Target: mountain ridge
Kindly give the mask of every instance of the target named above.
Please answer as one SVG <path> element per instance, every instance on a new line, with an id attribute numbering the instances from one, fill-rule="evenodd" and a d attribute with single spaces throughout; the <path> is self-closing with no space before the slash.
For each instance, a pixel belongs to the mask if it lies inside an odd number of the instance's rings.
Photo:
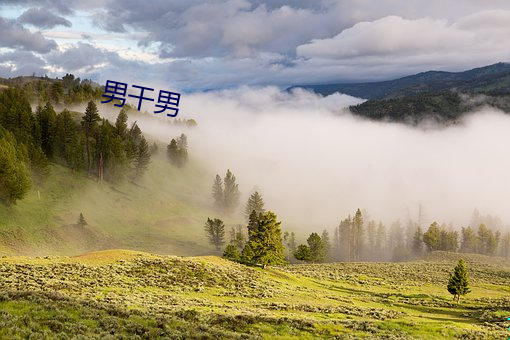
<path id="1" fill-rule="evenodd" d="M 365 99 L 379 99 L 396 98 L 423 93 L 429 92 L 433 93 L 438 92 L 455 90 L 463 92 L 480 93 L 510 93 L 510 63 L 506 62 L 498 62 L 498 63 L 490 65 L 459 72 L 433 71 L 427 71 L 395 79 L 375 82 L 353 83 L 342 83 L 299 85 L 291 86 L 286 90 L 291 90 L 297 88 L 303 88 L 308 89 L 323 95 L 329 95 L 338 92 Z"/>

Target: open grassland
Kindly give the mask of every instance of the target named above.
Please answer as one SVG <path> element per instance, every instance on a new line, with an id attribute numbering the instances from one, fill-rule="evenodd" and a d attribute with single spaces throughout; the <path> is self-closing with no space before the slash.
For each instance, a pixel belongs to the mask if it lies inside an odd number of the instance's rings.
<path id="1" fill-rule="evenodd" d="M 10 207 L 0 204 L 0 255 L 74 255 L 95 250 L 119 248 L 188 255 L 214 253 L 203 234 L 203 226 L 208 217 L 215 216 L 210 195 L 210 188 L 213 177 L 197 164 L 192 162 L 182 170 L 177 169 L 169 164 L 163 151 L 155 156 L 145 177 L 136 184 L 125 179 L 117 183 L 99 182 L 94 179 L 88 179 L 85 173 L 78 173 L 52 162 L 49 173 L 41 183 L 35 183 L 32 189 L 23 200 Z M 89 225 L 77 226 L 78 217 L 82 212 Z M 231 223 L 226 218 L 225 223 Z"/>
<path id="2" fill-rule="evenodd" d="M 0 259 L 0 338 L 66 338 L 71 337 L 87 339 L 124 338 L 244 338 L 375 338 L 413 339 L 456 338 L 479 339 L 506 339 L 510 334 L 506 318 L 510 316 L 510 264 L 502 259 L 492 259 L 482 256 L 465 256 L 470 272 L 472 292 L 457 305 L 445 289 L 448 275 L 456 264 L 457 254 L 437 253 L 426 261 L 403 263 L 351 263 L 295 265 L 262 269 L 248 267 L 215 257 L 198 257 L 188 258 L 156 255 L 130 251 L 110 250 L 73 257 L 5 257 Z"/>

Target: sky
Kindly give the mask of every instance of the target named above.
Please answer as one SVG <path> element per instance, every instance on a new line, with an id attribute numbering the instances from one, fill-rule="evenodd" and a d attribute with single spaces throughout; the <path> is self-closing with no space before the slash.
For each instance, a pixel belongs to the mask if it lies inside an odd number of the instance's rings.
<path id="1" fill-rule="evenodd" d="M 373 0 L 260 1 L 256 0 L 157 0 L 151 1 L 119 0 L 0 0 L 0 77 L 11 77 L 34 74 L 60 78 L 68 72 L 104 84 L 107 79 L 138 81 L 139 85 L 156 84 L 166 88 L 187 91 L 217 90 L 245 86 L 276 86 L 282 88 L 291 85 L 384 80 L 430 70 L 458 71 L 510 60 L 510 2 L 506 0 L 461 0 L 457 1 Z"/>

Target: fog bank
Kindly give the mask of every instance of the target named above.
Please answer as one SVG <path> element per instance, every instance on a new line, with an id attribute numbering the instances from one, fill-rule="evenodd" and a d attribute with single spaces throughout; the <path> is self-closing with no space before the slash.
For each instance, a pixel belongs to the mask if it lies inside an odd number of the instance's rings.
<path id="1" fill-rule="evenodd" d="M 195 118 L 199 124 L 197 128 L 184 131 L 189 137 L 189 153 L 193 161 L 206 161 L 210 170 L 211 185 L 216 172 L 223 176 L 228 167 L 237 176 L 243 203 L 255 187 L 262 193 L 268 209 L 275 211 L 287 227 L 297 227 L 315 230 L 338 225 L 340 219 L 360 208 L 367 210 L 371 218 L 380 219 L 388 223 L 398 218 L 405 222 L 408 218 L 418 219 L 418 205 L 423 205 L 423 223 L 428 224 L 434 220 L 447 222 L 452 221 L 457 226 L 468 224 L 476 207 L 484 214 L 499 215 L 506 224 L 510 219 L 510 210 L 507 206 L 510 201 L 510 156 L 508 150 L 510 143 L 510 117 L 491 109 L 468 115 L 462 125 L 445 128 L 421 129 L 393 123 L 372 122 L 354 117 L 346 110 L 347 106 L 361 102 L 358 98 L 336 94 L 324 98 L 301 90 L 291 93 L 282 92 L 276 88 L 268 87 L 260 89 L 243 88 L 218 92 L 184 94 L 181 98 L 179 117 Z M 176 132 L 161 122 L 171 118 L 155 115 L 156 119 L 138 120 L 142 130 L 155 135 L 167 144 Z"/>

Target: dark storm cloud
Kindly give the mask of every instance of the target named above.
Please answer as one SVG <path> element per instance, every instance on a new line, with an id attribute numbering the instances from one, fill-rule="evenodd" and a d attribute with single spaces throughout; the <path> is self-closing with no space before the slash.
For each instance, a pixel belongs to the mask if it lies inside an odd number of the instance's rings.
<path id="1" fill-rule="evenodd" d="M 56 41 L 47 39 L 39 32 L 33 33 L 14 21 L 0 17 L 0 40 L 0 46 L 37 52 L 42 53 L 47 53 L 56 48 L 57 46 Z"/>
<path id="2" fill-rule="evenodd" d="M 70 21 L 60 16 L 54 14 L 43 8 L 30 8 L 21 15 L 18 19 L 19 22 L 25 24 L 31 24 L 36 27 L 48 29 L 59 25 L 69 27 L 72 25 Z"/>

